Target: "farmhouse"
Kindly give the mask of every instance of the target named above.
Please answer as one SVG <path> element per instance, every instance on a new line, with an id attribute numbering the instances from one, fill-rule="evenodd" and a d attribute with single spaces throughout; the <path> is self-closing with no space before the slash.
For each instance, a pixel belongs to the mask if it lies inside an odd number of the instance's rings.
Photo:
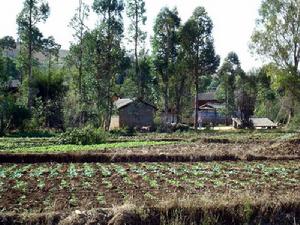
<path id="1" fill-rule="evenodd" d="M 199 124 L 210 124 L 214 125 L 221 124 L 226 124 L 231 119 L 227 117 L 221 112 L 224 111 L 225 106 L 223 105 L 225 104 L 217 103 L 207 103 L 199 107 L 199 117 L 198 115 L 199 120 Z"/>
<path id="2" fill-rule="evenodd" d="M 200 93 L 198 95 L 198 107 L 199 105 L 198 112 L 198 121 L 200 125 L 206 125 L 210 124 L 214 125 L 223 124 L 228 124 L 229 121 L 231 121 L 230 118 L 226 117 L 223 112 L 225 107 L 224 102 L 219 99 L 218 99 L 215 91 L 208 91 L 210 92 Z"/>
<path id="3" fill-rule="evenodd" d="M 114 102 L 114 105 L 117 111 L 117 115 L 113 116 L 111 122 L 110 129 L 129 127 L 141 128 L 144 127 L 152 127 L 154 124 L 154 116 L 156 111 L 156 107 L 151 104 L 144 101 L 140 99 L 132 98 L 134 99 L 127 98 L 123 98 L 125 99 L 119 99 Z"/>

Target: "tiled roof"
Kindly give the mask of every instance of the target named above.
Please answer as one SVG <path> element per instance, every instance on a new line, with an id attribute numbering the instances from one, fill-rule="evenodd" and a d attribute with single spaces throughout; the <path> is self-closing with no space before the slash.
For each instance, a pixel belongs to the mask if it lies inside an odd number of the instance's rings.
<path id="1" fill-rule="evenodd" d="M 203 101 L 218 100 L 216 94 L 216 92 L 214 91 L 208 91 L 210 92 L 200 93 L 198 95 L 198 99 Z"/>
<path id="2" fill-rule="evenodd" d="M 200 109 L 212 108 L 213 109 L 224 109 L 225 107 L 225 105 L 224 104 L 212 103 L 207 103 L 205 104 L 201 106 L 200 105 Z"/>
<path id="3" fill-rule="evenodd" d="M 115 105 L 117 109 L 120 109 L 136 101 L 139 101 L 146 105 L 153 107 L 155 109 L 157 108 L 153 105 L 142 100 L 135 98 L 124 98 L 122 99 L 118 99 L 118 100 L 114 102 L 114 106 Z"/>
<path id="4" fill-rule="evenodd" d="M 125 98 L 123 99 L 118 99 L 118 100 L 114 102 L 114 104 L 117 108 L 118 109 L 123 108 L 123 107 L 128 105 L 135 101 L 135 99 Z"/>
<path id="5" fill-rule="evenodd" d="M 269 119 L 267 118 L 252 118 L 249 120 L 251 120 L 255 128 L 256 127 L 275 127 L 278 125 L 276 124 Z"/>

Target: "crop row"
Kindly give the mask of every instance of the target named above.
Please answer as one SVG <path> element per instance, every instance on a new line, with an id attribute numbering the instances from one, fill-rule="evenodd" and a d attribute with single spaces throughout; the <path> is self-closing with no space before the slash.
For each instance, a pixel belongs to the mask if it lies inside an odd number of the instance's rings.
<path id="1" fill-rule="evenodd" d="M 264 163 L 233 163 L 226 162 L 222 163 L 179 163 L 175 164 L 167 163 L 112 164 L 56 164 L 0 165 L 0 210 L 5 211 L 30 209 L 35 210 L 43 208 L 49 210 L 53 209 L 58 210 L 63 208 L 84 207 L 88 204 L 92 207 L 103 206 L 108 206 L 121 203 L 129 199 L 133 199 L 137 201 L 154 202 L 160 199 L 169 198 L 174 195 L 185 196 L 201 196 L 207 194 L 233 193 L 248 192 L 253 194 L 264 193 L 276 194 L 288 191 L 300 192 L 300 171 L 298 162 Z"/>

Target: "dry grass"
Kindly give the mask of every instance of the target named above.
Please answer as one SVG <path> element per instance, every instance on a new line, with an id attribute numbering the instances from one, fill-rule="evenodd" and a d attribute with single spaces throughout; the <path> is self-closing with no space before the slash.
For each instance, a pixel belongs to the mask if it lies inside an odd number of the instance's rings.
<path id="1" fill-rule="evenodd" d="M 105 225 L 168 225 L 219 224 L 250 224 L 297 225 L 300 221 L 300 200 L 299 196 L 292 193 L 280 196 L 269 196 L 268 194 L 255 197 L 245 193 L 238 196 L 225 196 L 221 199 L 216 196 L 206 196 L 205 198 L 191 199 L 175 199 L 159 203 L 158 205 L 152 207 L 140 206 L 129 204 L 109 209 L 95 209 L 87 211 L 81 211 L 77 210 L 69 214 L 61 212 L 45 214 L 24 214 L 20 215 L 12 214 L 5 214 L 0 215 L 0 223 L 4 225 L 13 224 L 40 224 L 49 225 L 53 224 L 64 225 L 69 225 L 73 224 L 78 225 L 94 224 Z"/>

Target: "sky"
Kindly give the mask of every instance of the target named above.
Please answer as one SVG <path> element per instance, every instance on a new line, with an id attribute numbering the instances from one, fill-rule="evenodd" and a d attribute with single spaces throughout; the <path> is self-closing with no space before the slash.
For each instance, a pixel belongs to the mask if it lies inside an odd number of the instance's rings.
<path id="1" fill-rule="evenodd" d="M 145 29 L 148 33 L 148 37 L 146 45 L 150 47 L 150 37 L 153 33 L 153 26 L 155 19 L 161 8 L 166 6 L 172 8 L 176 6 L 183 23 L 191 16 L 195 8 L 199 6 L 204 6 L 214 24 L 213 35 L 215 42 L 216 53 L 224 59 L 231 50 L 238 54 L 243 69 L 247 71 L 259 66 L 263 63 L 255 58 L 255 56 L 251 55 L 249 48 L 250 38 L 255 26 L 255 21 L 258 16 L 258 10 L 262 0 L 145 0 L 148 20 Z M 75 10 L 78 6 L 78 0 L 47 0 L 50 6 L 51 14 L 45 24 L 41 23 L 38 26 L 42 32 L 46 37 L 51 35 L 55 38 L 57 43 L 61 44 L 63 49 L 68 49 L 73 38 L 72 34 L 72 30 L 68 25 L 74 14 Z M 23 0 L 0 0 L 0 38 L 7 35 L 17 37 L 16 15 L 22 10 Z M 91 12 L 88 23 L 89 28 L 94 28 L 97 21 L 97 16 Z M 90 6 L 94 0 L 82 0 Z M 125 19 L 125 28 L 127 23 Z"/>

